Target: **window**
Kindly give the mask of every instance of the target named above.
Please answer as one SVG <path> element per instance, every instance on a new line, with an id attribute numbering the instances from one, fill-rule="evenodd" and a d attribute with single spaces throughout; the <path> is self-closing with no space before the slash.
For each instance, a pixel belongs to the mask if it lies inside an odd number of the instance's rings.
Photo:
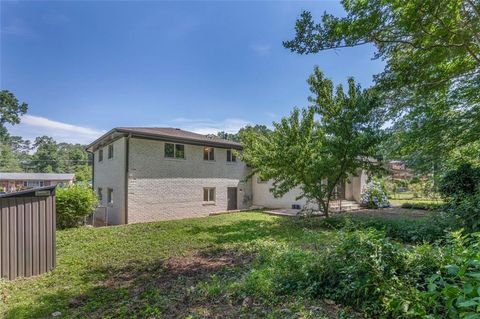
<path id="1" fill-rule="evenodd" d="M 114 149 L 113 144 L 109 144 L 111 145 L 108 145 L 108 159 L 112 159 L 114 155 Z"/>
<path id="2" fill-rule="evenodd" d="M 214 148 L 212 147 L 205 147 L 204 150 L 204 160 L 209 161 L 214 161 Z"/>
<path id="3" fill-rule="evenodd" d="M 100 149 L 98 154 L 99 156 L 98 160 L 99 162 L 103 161 L 103 149 Z"/>
<path id="4" fill-rule="evenodd" d="M 37 187 L 43 187 L 44 185 L 44 181 L 24 181 L 23 184 L 24 187 L 32 188 Z"/>
<path id="5" fill-rule="evenodd" d="M 175 156 L 176 158 L 180 158 L 184 159 L 185 157 L 185 146 L 181 144 L 175 144 Z"/>
<path id="6" fill-rule="evenodd" d="M 227 150 L 227 162 L 236 162 L 236 155 L 235 155 L 233 150 Z"/>
<path id="7" fill-rule="evenodd" d="M 102 192 L 102 188 L 100 187 L 98 187 L 97 192 L 99 201 L 101 204 L 103 197 Z"/>
<path id="8" fill-rule="evenodd" d="M 107 203 L 109 204 L 113 204 L 113 189 L 109 188 L 107 190 Z"/>
<path id="9" fill-rule="evenodd" d="M 185 157 L 185 146 L 182 144 L 165 143 L 165 149 L 164 147 L 165 153 L 165 157 L 168 158 L 177 158 L 184 159 Z"/>
<path id="10" fill-rule="evenodd" d="M 208 187 L 210 188 L 203 188 L 203 201 L 206 202 L 215 202 L 215 188 Z"/>

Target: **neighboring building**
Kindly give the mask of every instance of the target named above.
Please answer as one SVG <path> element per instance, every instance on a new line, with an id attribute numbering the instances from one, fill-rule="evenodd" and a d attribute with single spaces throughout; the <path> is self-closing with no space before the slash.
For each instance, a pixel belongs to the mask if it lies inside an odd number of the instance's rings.
<path id="1" fill-rule="evenodd" d="M 3 189 L 4 192 L 10 192 L 33 188 L 38 187 L 42 187 L 60 185 L 68 185 L 74 183 L 74 174 L 43 173 L 4 173 L 0 172 L 0 191 Z"/>
<path id="2" fill-rule="evenodd" d="M 400 160 L 393 160 L 388 163 L 388 169 L 390 173 L 390 175 L 394 178 L 408 180 L 406 179 L 411 179 L 414 175 L 413 171 L 412 170 L 407 168 L 405 162 Z"/>
<path id="3" fill-rule="evenodd" d="M 120 127 L 111 130 L 87 146 L 87 151 L 93 154 L 93 186 L 99 196 L 101 205 L 107 207 L 109 224 L 121 224 L 206 216 L 210 213 L 249 208 L 253 206 L 278 207 L 290 208 L 292 204 L 305 204 L 295 200 L 293 195 L 288 194 L 280 199 L 274 199 L 269 190 L 269 184 L 258 183 L 256 178 L 246 180 L 252 170 L 235 155 L 242 150 L 240 144 L 213 136 L 198 134 L 174 128 L 136 128 Z M 360 172 L 359 177 L 353 177 L 341 187 L 340 196 L 347 199 L 358 200 L 366 175 Z"/>

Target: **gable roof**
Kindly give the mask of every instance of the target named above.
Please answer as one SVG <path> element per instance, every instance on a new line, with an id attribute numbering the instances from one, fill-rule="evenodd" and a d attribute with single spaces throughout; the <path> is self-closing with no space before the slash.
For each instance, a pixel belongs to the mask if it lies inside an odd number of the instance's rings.
<path id="1" fill-rule="evenodd" d="M 0 180 L 48 180 L 61 181 L 74 180 L 74 174 L 47 173 L 4 173 L 0 172 Z"/>
<path id="2" fill-rule="evenodd" d="M 180 128 L 162 127 L 118 127 L 111 130 L 90 144 L 86 147 L 87 151 L 93 151 L 105 141 L 110 142 L 116 137 L 130 135 L 133 137 L 140 137 L 175 142 L 180 142 L 188 144 L 226 148 L 241 149 L 241 144 L 239 143 L 219 138 L 213 135 L 205 135 L 179 129 Z"/>

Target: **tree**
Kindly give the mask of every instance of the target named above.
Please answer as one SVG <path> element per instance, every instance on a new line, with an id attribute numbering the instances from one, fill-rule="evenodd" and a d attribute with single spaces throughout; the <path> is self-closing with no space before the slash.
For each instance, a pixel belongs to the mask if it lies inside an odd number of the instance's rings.
<path id="1" fill-rule="evenodd" d="M 392 116 L 400 117 L 414 110 L 416 116 L 423 117 L 423 124 L 427 125 L 428 121 L 445 121 L 445 131 L 439 127 L 421 132 L 433 141 L 440 133 L 447 136 L 445 146 L 448 151 L 460 146 L 467 145 L 480 139 L 480 57 L 480 0 L 415 0 L 411 1 L 395 0 L 344 0 L 342 3 L 347 15 L 343 17 L 336 17 L 330 14 L 324 13 L 320 23 L 315 23 L 311 12 L 303 12 L 296 24 L 296 35 L 293 40 L 284 42 L 284 46 L 295 52 L 302 54 L 316 53 L 325 50 L 356 46 L 371 43 L 378 49 L 374 57 L 383 59 L 387 65 L 382 73 L 375 76 L 376 83 L 390 105 Z"/>
<path id="2" fill-rule="evenodd" d="M 12 93 L 7 90 L 1 90 L 0 93 L 0 138 L 8 137 L 8 133 L 4 125 L 7 123 L 14 125 L 20 123 L 20 116 L 27 112 L 28 106 L 26 103 L 19 103 L 18 99 Z"/>
<path id="3" fill-rule="evenodd" d="M 382 120 L 379 96 L 374 90 L 363 90 L 350 78 L 348 82 L 348 89 L 346 94 L 341 85 L 334 88 L 332 81 L 325 78 L 322 72 L 316 67 L 313 74 L 308 81 L 313 96 L 309 98 L 312 106 L 302 110 L 295 108 L 289 118 L 284 118 L 278 123 L 274 123 L 274 130 L 270 132 L 262 132 L 254 130 L 246 130 L 242 137 L 243 150 L 242 159 L 253 167 L 253 173 L 259 174 L 262 178 L 273 180 L 272 193 L 276 196 L 281 196 L 295 187 L 299 187 L 301 191 L 300 198 L 304 197 L 317 203 L 320 209 L 328 216 L 330 202 L 337 184 L 351 175 L 357 175 L 360 168 L 372 170 L 375 166 L 371 158 L 376 152 L 376 146 L 380 140 Z"/>
<path id="4" fill-rule="evenodd" d="M 32 166 L 35 172 L 44 172 L 42 173 L 58 172 L 59 164 L 57 144 L 52 137 L 44 136 L 35 138 L 34 146 L 36 149 L 36 151 L 32 158 Z"/>
<path id="5" fill-rule="evenodd" d="M 0 172 L 21 172 L 22 170 L 19 162 L 9 145 L 4 143 L 0 143 Z"/>

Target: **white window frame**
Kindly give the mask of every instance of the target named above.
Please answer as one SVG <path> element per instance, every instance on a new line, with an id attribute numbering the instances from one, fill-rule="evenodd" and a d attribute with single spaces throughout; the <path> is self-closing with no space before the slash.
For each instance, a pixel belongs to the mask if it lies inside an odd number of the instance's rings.
<path id="1" fill-rule="evenodd" d="M 107 157 L 109 159 L 113 159 L 114 157 L 114 146 L 113 144 L 109 144 L 108 146 Z"/>
<path id="2" fill-rule="evenodd" d="M 109 205 L 113 205 L 113 195 L 114 193 L 113 188 L 107 188 L 107 204 Z"/>
<path id="3" fill-rule="evenodd" d="M 175 143 L 167 143 L 167 141 L 164 145 L 164 158 L 171 159 L 186 159 L 186 155 L 185 144 Z M 173 145 L 173 156 L 167 156 L 166 149 L 167 145 Z M 183 157 L 178 157 L 177 154 L 177 146 L 182 146 L 183 148 Z"/>
<path id="4" fill-rule="evenodd" d="M 237 161 L 237 157 L 234 153 L 234 150 L 232 149 L 227 149 L 226 155 L 227 157 L 227 162 L 230 163 L 236 163 Z M 230 153 L 230 157 L 229 155 Z"/>
<path id="5" fill-rule="evenodd" d="M 206 204 L 215 204 L 216 202 L 216 188 L 214 187 L 204 187 L 202 197 L 203 195 L 203 203 Z M 206 195 L 208 196 L 205 196 Z M 208 200 L 205 200 L 206 199 Z"/>
<path id="6" fill-rule="evenodd" d="M 204 147 L 203 152 L 203 157 L 204 161 L 215 161 L 215 148 L 213 147 Z M 205 156 L 207 153 L 207 158 L 205 158 Z"/>

